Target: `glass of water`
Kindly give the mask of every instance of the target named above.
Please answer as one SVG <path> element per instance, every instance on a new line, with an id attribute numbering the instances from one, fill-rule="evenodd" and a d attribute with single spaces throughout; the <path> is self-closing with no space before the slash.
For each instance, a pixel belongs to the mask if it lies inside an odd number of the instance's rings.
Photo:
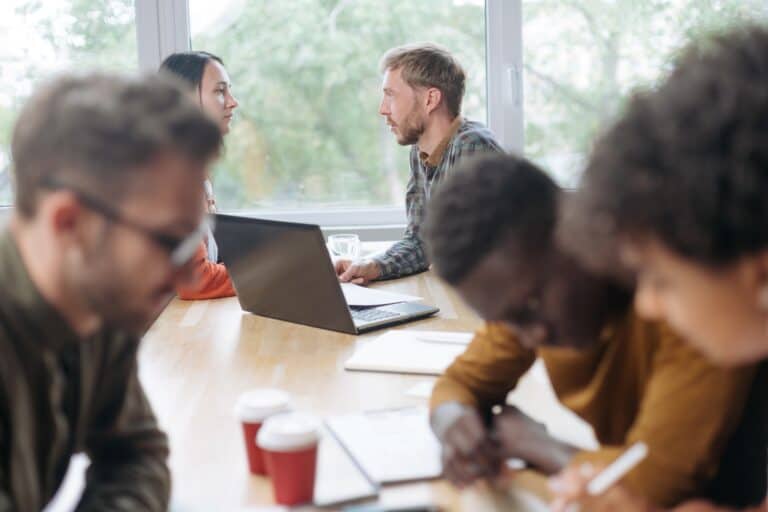
<path id="1" fill-rule="evenodd" d="M 332 252 L 337 256 L 341 258 L 355 260 L 360 257 L 361 249 L 361 244 L 358 235 L 354 234 L 337 234 L 328 237 L 328 242 Z"/>

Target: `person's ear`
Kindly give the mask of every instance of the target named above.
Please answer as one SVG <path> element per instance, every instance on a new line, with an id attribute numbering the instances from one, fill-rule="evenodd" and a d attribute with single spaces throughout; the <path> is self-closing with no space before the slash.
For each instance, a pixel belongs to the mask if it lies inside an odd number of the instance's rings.
<path id="1" fill-rule="evenodd" d="M 431 87 L 426 90 L 425 99 L 425 109 L 427 114 L 429 114 L 435 110 L 440 104 L 442 100 L 442 93 L 439 88 Z"/>
<path id="2" fill-rule="evenodd" d="M 59 240 L 70 241 L 80 238 L 82 232 L 85 214 L 84 209 L 74 193 L 66 190 L 58 190 L 46 195 L 45 199 L 41 203 L 41 212 L 52 235 Z"/>

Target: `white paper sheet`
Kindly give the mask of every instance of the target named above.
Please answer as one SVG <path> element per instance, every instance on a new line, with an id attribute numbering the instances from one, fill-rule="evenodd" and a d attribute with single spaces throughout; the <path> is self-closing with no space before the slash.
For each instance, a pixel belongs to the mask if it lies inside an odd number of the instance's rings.
<path id="1" fill-rule="evenodd" d="M 434 387 L 435 381 L 425 381 L 415 385 L 407 390 L 406 390 L 405 394 L 412 397 L 426 399 L 430 398 Z"/>
<path id="2" fill-rule="evenodd" d="M 423 298 L 409 295 L 382 291 L 374 288 L 364 287 L 349 283 L 341 283 L 341 287 L 348 305 L 351 306 L 375 306 L 391 304 L 403 302 L 415 302 L 423 300 Z"/>
<path id="3" fill-rule="evenodd" d="M 317 465 L 317 473 L 314 491 L 314 505 L 322 507 L 344 502 L 378 495 L 378 490 L 360 471 L 343 447 L 339 445 L 335 437 L 325 432 L 320 442 Z"/>
<path id="4" fill-rule="evenodd" d="M 427 408 L 423 407 L 366 412 L 332 417 L 326 420 L 326 424 L 369 476 L 379 484 L 435 478 L 442 473 L 440 446 L 429 425 Z"/>
<path id="5" fill-rule="evenodd" d="M 441 375 L 457 356 L 465 351 L 466 345 L 454 343 L 444 343 L 420 340 L 413 335 L 413 331 L 403 330 L 389 331 L 370 342 L 358 347 L 352 357 L 345 362 L 345 369 L 353 370 L 387 372 L 432 375 Z"/>

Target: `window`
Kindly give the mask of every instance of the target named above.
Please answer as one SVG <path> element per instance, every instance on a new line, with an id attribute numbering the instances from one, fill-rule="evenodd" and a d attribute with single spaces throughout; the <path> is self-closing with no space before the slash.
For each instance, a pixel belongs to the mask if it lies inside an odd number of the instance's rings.
<path id="1" fill-rule="evenodd" d="M 9 205 L 12 199 L 9 171 L 11 130 L 19 110 L 34 88 L 53 73 L 64 70 L 105 69 L 132 71 L 138 69 L 133 0 L 4 0 L 0 5 L 0 204 Z"/>
<path id="2" fill-rule="evenodd" d="M 224 58 L 241 105 L 215 174 L 217 197 L 222 209 L 258 211 L 262 215 L 345 226 L 402 224 L 404 192 L 408 177 L 407 148 L 399 147 L 377 112 L 380 98 L 379 58 L 386 49 L 406 42 L 432 40 L 454 51 L 469 73 L 464 108 L 466 117 L 490 123 L 508 149 L 522 150 L 568 187 L 576 184 L 592 139 L 617 113 L 633 87 L 651 85 L 665 74 L 674 53 L 690 39 L 743 20 L 768 20 L 766 0 L 371 0 L 35 0 L 5 0 L 0 3 L 0 204 L 10 203 L 9 156 L 10 130 L 20 107 L 38 81 L 59 69 L 155 70 L 166 54 L 191 48 L 208 50 Z"/>
<path id="3" fill-rule="evenodd" d="M 734 22 L 765 19 L 768 11 L 765 0 L 523 0 L 524 81 L 525 85 L 525 152 L 555 176 L 562 185 L 575 186 L 592 140 L 602 126 L 616 114 L 627 96 L 634 87 L 651 85 L 667 72 L 675 51 L 690 40 L 714 29 L 723 28 Z"/>
<path id="4" fill-rule="evenodd" d="M 226 142 L 226 153 L 215 173 L 217 200 L 223 209 L 304 209 L 397 206 L 402 207 L 408 175 L 407 148 L 399 147 L 378 113 L 381 77 L 377 61 L 388 48 L 408 42 L 430 40 L 444 45 L 457 55 L 469 74 L 463 112 L 470 118 L 486 122 L 485 25 L 485 2 L 481 0 L 389 0 L 293 0 L 288 2 L 228 0 L 189 0 L 192 48 L 213 52 L 225 60 L 240 107 Z"/>

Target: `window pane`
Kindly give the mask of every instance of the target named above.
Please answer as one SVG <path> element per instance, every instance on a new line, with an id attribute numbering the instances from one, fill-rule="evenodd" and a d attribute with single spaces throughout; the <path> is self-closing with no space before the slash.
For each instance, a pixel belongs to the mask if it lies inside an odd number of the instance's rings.
<path id="1" fill-rule="evenodd" d="M 691 39 L 741 20 L 764 20 L 767 13 L 766 0 L 524 0 L 525 133 L 527 154 L 554 174 L 561 184 L 571 186 L 575 184 L 591 141 L 603 123 L 615 115 L 626 97 L 637 86 L 651 85 L 661 77 L 668 68 L 675 52 Z"/>
<path id="2" fill-rule="evenodd" d="M 217 201 L 225 209 L 261 208 L 288 209 L 339 206 L 349 207 L 402 205 L 408 175 L 407 148 L 400 148 L 378 114 L 381 76 L 378 69 L 378 60 L 388 48 L 408 42 L 430 40 L 444 45 L 458 56 L 469 76 L 463 111 L 470 118 L 485 122 L 485 16 L 483 0 L 309 0 L 272 1 L 268 0 L 189 0 L 193 48 L 213 52 L 224 59 L 240 106 L 226 141 L 226 152 L 215 173 Z"/>
<path id="3" fill-rule="evenodd" d="M 81 71 L 91 68 L 110 69 L 127 72 L 137 70 L 137 49 L 133 0 L 3 0 L 0 4 L 0 204 L 10 204 L 12 197 L 9 180 L 10 148 L 11 129 L 21 106 L 38 83 L 53 73 L 67 69 Z"/>

